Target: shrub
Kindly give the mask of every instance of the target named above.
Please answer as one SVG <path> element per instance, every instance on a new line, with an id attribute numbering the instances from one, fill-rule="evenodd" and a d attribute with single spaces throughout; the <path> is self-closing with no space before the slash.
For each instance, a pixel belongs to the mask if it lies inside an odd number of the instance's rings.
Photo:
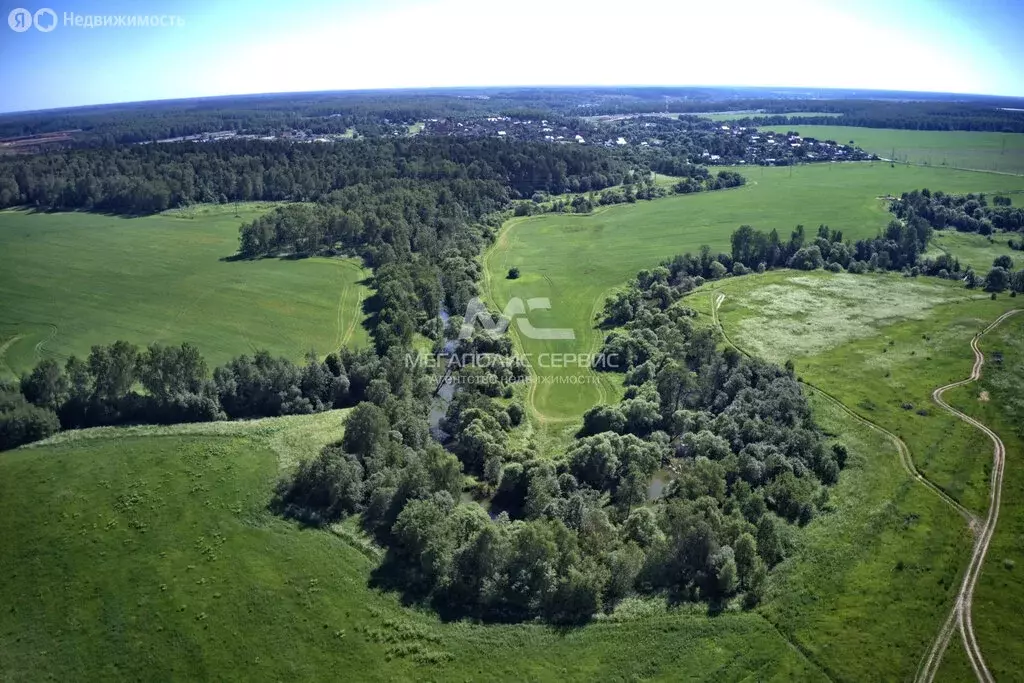
<path id="1" fill-rule="evenodd" d="M 60 426 L 57 416 L 52 410 L 32 405 L 22 400 L 19 404 L 0 413 L 0 451 L 15 448 L 21 445 L 46 438 L 59 430 Z"/>
<path id="2" fill-rule="evenodd" d="M 518 279 L 520 276 L 520 269 L 517 267 L 513 267 L 508 270 L 507 279 Z"/>
<path id="3" fill-rule="evenodd" d="M 521 424 L 524 416 L 524 409 L 522 405 L 518 403 L 511 403 L 507 409 L 507 413 L 512 426 L 517 426 Z"/>

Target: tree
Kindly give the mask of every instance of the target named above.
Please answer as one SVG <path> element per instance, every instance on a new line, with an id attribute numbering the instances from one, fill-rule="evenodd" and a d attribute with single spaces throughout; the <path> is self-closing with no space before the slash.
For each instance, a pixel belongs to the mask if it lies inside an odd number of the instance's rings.
<path id="1" fill-rule="evenodd" d="M 70 391 L 70 384 L 61 367 L 52 359 L 43 359 L 33 370 L 30 374 L 23 375 L 20 382 L 21 391 L 25 398 L 32 404 L 55 411 L 59 409 L 68 399 Z"/>
<path id="2" fill-rule="evenodd" d="M 513 267 L 508 270 L 507 279 L 518 279 L 520 276 L 520 269 L 517 267 Z"/>
<path id="3" fill-rule="evenodd" d="M 60 424 L 56 415 L 52 410 L 27 403 L 22 399 L 21 404 L 16 407 L 0 412 L 0 451 L 17 447 L 24 444 L 46 438 L 59 430 Z"/>
<path id="4" fill-rule="evenodd" d="M 357 405 L 348 416 L 345 423 L 345 431 L 342 444 L 346 451 L 355 455 L 364 460 L 371 455 L 375 448 L 384 444 L 388 437 L 390 425 L 386 415 L 382 409 L 373 403 L 364 402 Z"/>
<path id="5" fill-rule="evenodd" d="M 1010 276 L 1005 268 L 998 266 L 994 266 L 985 277 L 984 284 L 985 291 L 993 292 L 1000 292 L 1005 290 L 1010 284 Z"/>

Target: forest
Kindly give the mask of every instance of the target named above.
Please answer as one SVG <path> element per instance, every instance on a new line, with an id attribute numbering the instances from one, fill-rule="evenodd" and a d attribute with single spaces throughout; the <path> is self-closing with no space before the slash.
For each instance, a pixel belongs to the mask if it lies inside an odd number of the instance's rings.
<path id="1" fill-rule="evenodd" d="M 625 161 L 607 149 L 527 143 L 509 144 L 499 140 L 455 140 L 444 138 L 380 138 L 347 142 L 341 145 L 296 145 L 278 141 L 232 140 L 206 144 L 184 143 L 64 151 L 17 158 L 0 158 L 0 208 L 24 206 L 48 210 L 80 209 L 126 214 L 148 214 L 193 203 L 249 201 L 330 201 L 330 193 L 362 184 L 372 191 L 374 183 L 406 184 L 448 183 L 455 200 L 469 201 L 476 216 L 493 209 L 491 201 L 530 196 L 537 191 L 556 193 L 600 189 L 620 182 L 627 168 Z M 477 202 L 476 192 L 486 195 Z"/>

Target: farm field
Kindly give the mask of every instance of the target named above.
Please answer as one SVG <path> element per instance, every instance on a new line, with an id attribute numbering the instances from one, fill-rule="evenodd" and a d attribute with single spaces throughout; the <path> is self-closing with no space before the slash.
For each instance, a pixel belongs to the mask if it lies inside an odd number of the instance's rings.
<path id="1" fill-rule="evenodd" d="M 681 671 L 691 680 L 825 680 L 824 676 L 756 612 L 729 612 L 710 618 L 699 607 L 670 611 L 655 601 L 639 602 L 583 629 L 561 630 L 534 624 L 482 626 L 464 622 L 443 623 L 433 614 L 401 606 L 397 596 L 367 588 L 380 551 L 367 542 L 352 522 L 329 531 L 304 530 L 271 514 L 266 507 L 281 464 L 340 436 L 341 414 L 334 411 L 317 415 L 224 425 L 94 430 L 58 436 L 49 443 L 4 454 L 0 462 L 0 536 L 6 540 L 0 564 L 5 579 L 0 585 L 0 667 L 7 678 L 212 678 L 220 680 L 319 680 L 325 671 L 358 671 L 360 680 L 489 680 L 503 678 L 538 680 L 678 680 Z"/>
<path id="2" fill-rule="evenodd" d="M 485 294 L 499 310 L 512 298 L 549 297 L 552 309 L 530 311 L 530 323 L 536 327 L 571 328 L 576 336 L 574 341 L 525 339 L 511 326 L 522 352 L 530 354 L 539 380 L 531 389 L 530 402 L 536 418 L 553 428 L 576 421 L 585 410 L 600 402 L 615 401 L 616 381 L 576 367 L 540 367 L 540 354 L 555 353 L 587 354 L 599 349 L 603 333 L 594 328 L 594 318 L 607 296 L 644 268 L 650 268 L 677 253 L 695 252 L 705 243 L 715 252 L 728 251 L 731 232 L 744 223 L 765 230 L 775 228 L 786 237 L 799 222 L 813 232 L 821 222 L 842 231 L 849 240 L 876 235 L 890 219 L 883 196 L 925 187 L 951 192 L 1024 190 L 1024 178 L 945 169 L 863 163 L 797 166 L 792 168 L 738 168 L 749 177 L 745 187 L 610 207 L 589 215 L 549 214 L 507 222 L 494 246 L 485 254 Z M 506 280 L 508 268 L 520 267 L 520 279 Z"/>
<path id="3" fill-rule="evenodd" d="M 765 130 L 784 132 L 796 128 L 802 135 L 819 139 L 830 139 L 843 143 L 853 140 L 856 145 L 883 158 L 893 158 L 899 161 L 930 166 L 995 171 L 1002 173 L 1024 174 L 1024 134 L 959 131 L 924 131 L 868 128 L 844 126 L 764 126 Z"/>
<path id="4" fill-rule="evenodd" d="M 237 218 L 233 206 L 195 209 L 194 219 L 179 211 L 142 218 L 125 218 L 83 213 L 0 212 L 0 251 L 6 260 L 0 279 L 0 376 L 10 376 L 31 368 L 42 357 L 64 358 L 72 354 L 87 355 L 92 345 L 123 339 L 137 344 L 193 342 L 211 365 L 262 348 L 297 359 L 312 348 L 323 354 L 345 343 L 363 344 L 367 338 L 361 304 L 368 291 L 363 283 L 368 274 L 355 260 L 318 258 L 297 260 L 225 261 L 237 250 L 238 226 L 266 209 L 243 205 Z"/>

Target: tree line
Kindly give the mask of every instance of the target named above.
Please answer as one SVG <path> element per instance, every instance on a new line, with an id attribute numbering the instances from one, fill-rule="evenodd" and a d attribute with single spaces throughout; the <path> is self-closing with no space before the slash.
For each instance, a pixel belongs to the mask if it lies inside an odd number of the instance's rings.
<path id="1" fill-rule="evenodd" d="M 189 142 L 54 152 L 32 156 L 0 159 L 0 208 L 24 206 L 50 210 L 80 209 L 129 214 L 145 214 L 194 203 L 241 201 L 326 201 L 331 193 L 364 184 L 371 193 L 377 183 L 445 183 L 465 197 L 469 185 L 498 183 L 507 188 L 510 198 L 529 197 L 535 192 L 589 191 L 620 183 L 629 167 L 626 161 L 609 149 L 539 143 L 418 137 L 409 139 L 374 139 L 350 141 L 340 144 L 294 144 L 280 141 L 230 140 L 198 144 Z"/>
<path id="2" fill-rule="evenodd" d="M 71 356 L 62 364 L 46 358 L 21 377 L 17 387 L 5 386 L 0 407 L 0 448 L 11 448 L 49 436 L 59 430 L 129 424 L 168 424 L 306 414 L 354 405 L 368 396 L 390 395 L 412 380 L 385 364 L 396 359 L 381 358 L 370 349 L 356 351 L 344 348 L 333 352 L 321 360 L 311 351 L 300 365 L 264 351 L 239 356 L 211 370 L 197 348 L 187 342 L 179 346 L 151 345 L 143 349 L 124 341 L 94 346 L 86 358 Z"/>

